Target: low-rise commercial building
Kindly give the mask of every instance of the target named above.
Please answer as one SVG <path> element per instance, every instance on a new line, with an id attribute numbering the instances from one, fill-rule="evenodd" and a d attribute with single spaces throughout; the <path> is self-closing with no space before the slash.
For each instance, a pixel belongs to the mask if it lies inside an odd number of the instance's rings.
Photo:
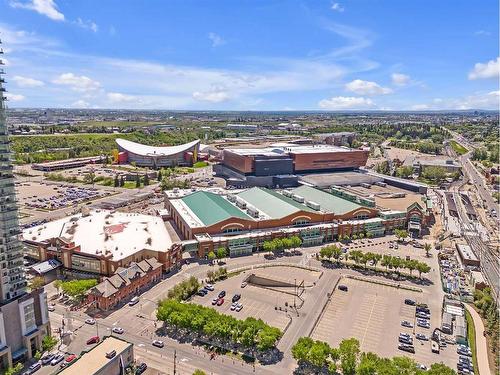
<path id="1" fill-rule="evenodd" d="M 169 270 L 181 260 L 180 245 L 173 242 L 161 217 L 131 213 L 126 213 L 103 210 L 92 210 L 85 214 L 79 214 L 28 228 L 23 231 L 23 240 L 25 245 L 25 256 L 43 261 L 50 259 L 55 259 L 61 262 L 64 268 L 64 272 L 75 273 L 85 273 L 93 275 L 112 275 L 121 267 L 126 267 L 133 262 L 139 262 L 145 259 L 156 258 L 162 265 L 165 271 Z"/>
<path id="2" fill-rule="evenodd" d="M 59 371 L 57 375 L 80 375 L 84 374 L 93 375 L 121 375 L 126 373 L 125 369 L 133 363 L 134 359 L 134 355 L 133 344 L 113 336 L 109 336 L 88 351 L 84 351 L 77 360 L 73 361 L 69 366 Z"/>
<path id="3" fill-rule="evenodd" d="M 464 266 L 475 267 L 479 267 L 480 265 L 480 261 L 469 245 L 456 243 L 456 247 L 460 260 Z"/>
<path id="4" fill-rule="evenodd" d="M 162 270 L 162 264 L 158 262 L 155 258 L 150 258 L 137 263 L 134 262 L 126 268 L 118 268 L 116 272 L 113 276 L 104 278 L 102 282 L 89 290 L 87 297 L 87 303 L 91 304 L 95 307 L 102 310 L 108 310 L 128 300 L 161 280 Z"/>

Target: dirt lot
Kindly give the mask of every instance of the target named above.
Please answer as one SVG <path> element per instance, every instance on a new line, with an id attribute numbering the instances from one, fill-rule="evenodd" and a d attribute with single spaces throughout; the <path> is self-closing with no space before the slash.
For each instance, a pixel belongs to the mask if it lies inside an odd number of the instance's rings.
<path id="1" fill-rule="evenodd" d="M 249 317 L 260 318 L 270 325 L 284 330 L 290 319 L 288 315 L 293 313 L 293 309 L 294 301 L 297 306 L 301 303 L 301 298 L 306 299 L 308 293 L 307 288 L 300 297 L 294 297 L 294 289 L 293 284 L 296 279 L 299 285 L 300 280 L 304 280 L 305 285 L 310 285 L 310 289 L 313 284 L 319 277 L 320 272 L 312 272 L 293 267 L 270 267 L 246 271 L 241 274 L 219 282 L 214 285 L 215 290 L 202 297 L 196 295 L 192 301 L 206 306 L 213 307 L 218 311 L 242 319 Z M 291 282 L 293 286 L 289 287 L 264 288 L 250 283 L 245 287 L 241 289 L 241 283 L 252 273 L 262 277 L 269 278 L 278 281 Z M 236 294 L 241 294 L 241 298 L 238 302 L 243 303 L 243 309 L 239 312 L 235 311 L 231 311 L 231 299 Z M 212 306 L 212 299 L 216 297 L 221 290 L 226 290 L 226 295 L 224 298 L 224 303 L 220 306 Z"/>
<path id="2" fill-rule="evenodd" d="M 441 361 L 454 369 L 457 361 L 457 356 L 455 346 L 444 348 L 439 355 L 431 353 L 430 341 L 420 341 L 414 337 L 414 333 L 420 333 L 430 337 L 433 328 L 439 326 L 440 320 L 439 298 L 426 291 L 419 293 L 389 286 L 380 285 L 352 279 L 344 278 L 339 283 L 348 286 L 348 291 L 344 292 L 336 289 L 321 318 L 313 331 L 312 338 L 328 342 L 330 345 L 337 346 L 343 338 L 355 337 L 360 341 L 361 351 L 372 351 L 382 356 L 389 357 L 397 355 L 405 355 L 410 356 L 420 363 L 428 366 L 432 363 Z M 407 320 L 415 325 L 415 307 L 404 304 L 404 298 L 411 298 L 419 302 L 424 302 L 429 304 L 431 311 L 431 329 L 401 327 L 401 320 Z M 416 354 L 398 351 L 398 336 L 401 331 L 413 335 Z"/>

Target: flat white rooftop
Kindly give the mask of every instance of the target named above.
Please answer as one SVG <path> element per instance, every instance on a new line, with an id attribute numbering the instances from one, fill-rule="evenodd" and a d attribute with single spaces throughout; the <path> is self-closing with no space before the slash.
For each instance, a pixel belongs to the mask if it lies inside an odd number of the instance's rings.
<path id="1" fill-rule="evenodd" d="M 132 255 L 138 251 L 146 249 L 161 252 L 168 252 L 173 243 L 161 217 L 132 213 L 113 212 L 106 210 L 96 210 L 91 212 L 86 217 L 80 214 L 53 221 L 23 230 L 23 238 L 28 241 L 43 242 L 55 237 L 63 237 L 80 246 L 82 253 L 93 255 L 112 255 L 112 260 L 117 261 Z"/>

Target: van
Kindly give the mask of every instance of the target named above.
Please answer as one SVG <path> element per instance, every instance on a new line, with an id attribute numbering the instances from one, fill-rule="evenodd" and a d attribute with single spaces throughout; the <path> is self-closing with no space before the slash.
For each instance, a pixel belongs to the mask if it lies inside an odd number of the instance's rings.
<path id="1" fill-rule="evenodd" d="M 129 303 L 129 306 L 133 306 L 139 302 L 139 297 L 135 296 L 136 297 L 133 297 Z"/>
<path id="2" fill-rule="evenodd" d="M 116 354 L 116 350 L 112 350 L 112 351 L 106 353 L 106 358 L 110 359 L 114 357 Z"/>

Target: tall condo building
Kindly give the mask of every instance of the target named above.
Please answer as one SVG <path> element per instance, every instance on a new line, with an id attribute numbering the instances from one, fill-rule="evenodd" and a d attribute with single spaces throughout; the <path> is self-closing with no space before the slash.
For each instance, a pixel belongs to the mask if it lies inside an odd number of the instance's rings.
<path id="1" fill-rule="evenodd" d="M 41 350 L 43 337 L 50 333 L 50 327 L 47 306 L 47 297 L 42 288 L 27 293 L 27 282 L 23 270 L 23 256 L 22 245 L 18 238 L 20 232 L 15 194 L 15 189 L 5 109 L 5 96 L 3 63 L 0 59 L 0 369 L 10 366 L 17 361 L 23 361 L 34 356 L 37 350 Z M 3 53 L 0 40 L 0 58 Z"/>

